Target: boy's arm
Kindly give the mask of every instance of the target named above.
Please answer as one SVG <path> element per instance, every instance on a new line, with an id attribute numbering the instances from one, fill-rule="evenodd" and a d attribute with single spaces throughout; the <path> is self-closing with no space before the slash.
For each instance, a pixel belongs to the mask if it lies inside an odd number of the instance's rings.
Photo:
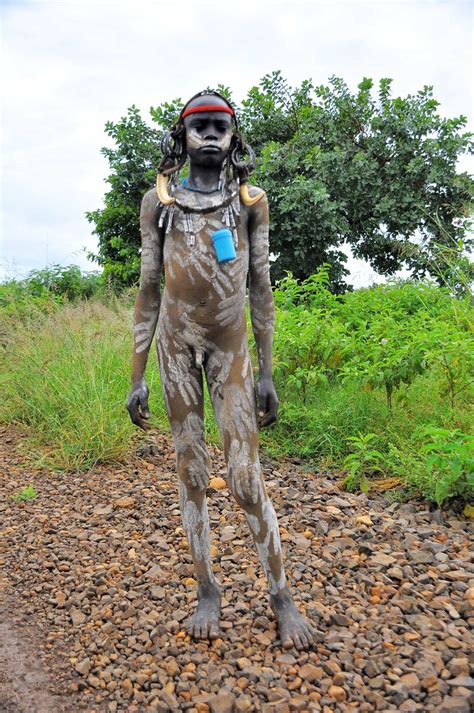
<path id="1" fill-rule="evenodd" d="M 277 419 L 278 401 L 273 382 L 272 354 L 275 310 L 270 280 L 269 259 L 269 215 L 266 194 L 253 206 L 249 210 L 249 221 L 248 225 L 250 250 L 249 257 L 249 294 L 251 321 L 257 348 L 259 371 L 259 378 L 257 384 L 257 393 L 259 405 L 259 424 L 262 428 L 272 423 Z"/>
<path id="2" fill-rule="evenodd" d="M 160 284 L 162 265 L 162 232 L 158 227 L 159 205 L 155 190 L 151 190 L 145 194 L 142 202 L 140 216 L 140 225 L 142 245 L 141 260 L 140 282 L 134 310 L 131 388 L 128 398 L 127 406 L 132 422 L 145 430 L 150 427 L 146 420 L 149 416 L 148 401 L 148 389 L 144 377 L 149 351 L 157 325 L 160 307 Z"/>

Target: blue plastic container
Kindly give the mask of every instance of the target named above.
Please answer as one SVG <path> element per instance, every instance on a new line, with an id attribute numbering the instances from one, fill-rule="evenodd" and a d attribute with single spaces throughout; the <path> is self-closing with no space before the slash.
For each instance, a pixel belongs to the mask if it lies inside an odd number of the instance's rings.
<path id="1" fill-rule="evenodd" d="M 236 253 L 232 233 L 229 228 L 224 228 L 213 232 L 212 237 L 217 257 L 218 262 L 226 262 L 236 258 Z"/>

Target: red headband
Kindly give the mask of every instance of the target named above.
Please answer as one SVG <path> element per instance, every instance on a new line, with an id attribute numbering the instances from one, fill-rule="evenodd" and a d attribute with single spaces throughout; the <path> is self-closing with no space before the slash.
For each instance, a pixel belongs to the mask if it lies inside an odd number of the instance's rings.
<path id="1" fill-rule="evenodd" d="M 235 116 L 235 112 L 231 107 L 215 104 L 213 105 L 202 105 L 189 108 L 184 110 L 181 114 L 181 119 L 183 119 L 190 114 L 194 113 L 203 112 L 210 112 L 215 111 L 220 112 L 224 112 Z"/>

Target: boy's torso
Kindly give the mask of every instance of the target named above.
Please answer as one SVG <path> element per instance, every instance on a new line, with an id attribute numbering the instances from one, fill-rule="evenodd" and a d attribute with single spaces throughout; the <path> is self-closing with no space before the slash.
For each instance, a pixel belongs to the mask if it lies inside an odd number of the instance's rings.
<path id="1" fill-rule="evenodd" d="M 245 310 L 246 285 L 249 262 L 249 241 L 246 214 L 240 204 L 238 191 L 229 191 L 221 197 L 217 194 L 202 194 L 179 188 L 176 193 L 176 202 L 169 210 L 163 221 L 164 238 L 163 259 L 165 278 L 165 292 L 164 299 L 172 303 L 179 302 L 181 307 L 185 307 L 189 317 L 198 321 L 215 319 L 219 322 L 238 319 Z M 212 238 L 212 233 L 227 226 L 233 234 L 236 257 L 226 262 L 219 262 Z"/>

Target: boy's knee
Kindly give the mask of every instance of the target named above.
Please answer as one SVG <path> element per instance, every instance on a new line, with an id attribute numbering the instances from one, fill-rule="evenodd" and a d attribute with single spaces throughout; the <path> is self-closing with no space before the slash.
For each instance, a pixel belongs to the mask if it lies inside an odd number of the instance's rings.
<path id="1" fill-rule="evenodd" d="M 240 491 L 233 489 L 232 494 L 238 506 L 242 508 L 245 512 L 252 510 L 258 502 L 258 494 L 257 494 L 249 488 L 245 488 Z"/>
<path id="2" fill-rule="evenodd" d="M 229 467 L 229 488 L 238 505 L 246 511 L 252 510 L 265 496 L 264 490 L 261 481 L 259 469 L 255 464 L 250 464 L 245 468 L 237 468 Z"/>
<path id="3" fill-rule="evenodd" d="M 177 452 L 177 473 L 180 480 L 188 490 L 196 489 L 200 491 L 205 491 L 208 485 L 209 479 L 209 460 L 207 454 L 196 455 L 189 457 L 185 450 L 184 454 Z"/>
<path id="4" fill-rule="evenodd" d="M 191 413 L 181 422 L 173 422 L 172 426 L 176 452 L 176 463 L 178 476 L 185 486 L 190 489 L 206 490 L 209 478 L 209 457 L 204 438 L 202 418 L 197 414 Z"/>
<path id="5" fill-rule="evenodd" d="M 227 461 L 229 488 L 237 503 L 245 510 L 254 507 L 265 495 L 263 482 L 261 476 L 258 454 L 251 449 L 247 443 L 234 439 L 231 443 L 227 455 Z"/>

